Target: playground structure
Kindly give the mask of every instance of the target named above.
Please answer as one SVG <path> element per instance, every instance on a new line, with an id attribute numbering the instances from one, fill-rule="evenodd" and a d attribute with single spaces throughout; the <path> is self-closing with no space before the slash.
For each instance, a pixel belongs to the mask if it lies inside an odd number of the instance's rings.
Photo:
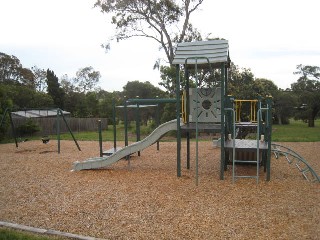
<path id="1" fill-rule="evenodd" d="M 112 108 L 113 130 L 113 134 L 114 144 L 113 148 L 106 151 L 103 151 L 102 144 L 102 128 L 100 120 L 98 123 L 99 139 L 100 157 L 106 156 L 110 156 L 121 148 L 117 147 L 117 140 L 116 142 L 117 137 L 116 130 L 116 108 L 124 108 L 125 128 L 126 133 L 125 138 L 125 146 L 128 146 L 128 129 L 127 110 L 131 108 L 136 110 L 135 111 L 136 133 L 136 138 L 137 142 L 141 140 L 140 133 L 140 109 L 143 108 L 156 107 L 156 126 L 159 126 L 159 106 L 158 104 L 148 105 L 141 105 L 137 104 L 131 105 L 127 105 L 127 101 L 124 102 L 126 103 L 122 106 L 116 106 L 115 101 L 115 99 L 113 99 L 112 104 Z M 159 150 L 159 141 L 157 141 L 157 150 Z M 140 156 L 140 151 L 138 151 L 138 156 Z"/>
<path id="2" fill-rule="evenodd" d="M 74 166 L 75 171 L 79 170 L 100 168 L 108 166 L 116 162 L 121 159 L 130 155 L 133 153 L 139 152 L 153 144 L 165 134 L 170 131 L 175 130 L 177 125 L 176 120 L 173 120 L 160 125 L 156 128 L 152 133 L 142 140 L 129 145 L 123 148 L 119 149 L 114 153 L 108 156 L 104 157 L 90 158 L 83 162 L 77 162 Z M 130 165 L 130 157 L 128 162 Z"/>
<path id="3" fill-rule="evenodd" d="M 67 122 L 62 109 L 58 108 L 56 109 L 45 109 L 45 111 L 48 111 L 53 112 L 56 116 L 56 122 L 57 142 L 57 150 L 59 154 L 61 150 L 60 125 L 61 124 L 60 119 L 62 118 L 65 124 L 77 147 L 80 152 L 82 150 L 81 149 L 78 143 Z M 16 148 L 19 148 L 14 124 L 12 118 L 12 113 L 11 109 L 7 108 L 6 108 L 3 115 L 0 124 L 0 128 L 5 122 L 7 114 L 8 115 L 10 123 L 12 134 L 15 141 Z M 43 135 L 41 139 L 44 144 L 46 144 L 50 141 L 50 137 L 46 135 Z M 24 110 L 22 111 L 26 112 L 29 110 Z M 36 111 L 40 111 L 39 112 L 43 110 L 44 109 Z"/>
<path id="4" fill-rule="evenodd" d="M 320 182 L 319 178 L 303 158 L 289 149 L 285 150 L 272 144 L 271 140 L 272 126 L 272 97 L 267 95 L 265 99 L 249 100 L 238 100 L 229 95 L 228 88 L 228 70 L 230 63 L 228 40 L 209 40 L 211 41 L 188 42 L 178 44 L 175 57 L 173 63 L 176 67 L 176 99 L 128 99 L 124 104 L 125 112 L 127 104 L 143 104 L 176 103 L 176 120 L 165 123 L 156 128 L 147 138 L 128 146 L 127 127 L 125 125 L 125 147 L 106 157 L 102 156 L 75 163 L 72 170 L 93 169 L 107 166 L 135 152 L 140 151 L 152 144 L 169 131 L 176 130 L 177 144 L 177 176 L 181 177 L 181 133 L 186 132 L 187 156 L 187 169 L 190 169 L 190 145 L 191 133 L 195 133 L 196 142 L 195 167 L 196 185 L 198 185 L 198 168 L 199 164 L 198 153 L 198 138 L 200 132 L 204 132 L 220 134 L 221 155 L 220 160 L 220 177 L 222 181 L 228 165 L 232 165 L 232 178 L 234 183 L 237 178 L 253 178 L 259 183 L 260 165 L 264 168 L 266 182 L 270 181 L 271 175 L 270 161 L 272 152 L 277 156 L 284 155 L 290 163 L 289 156 L 297 160 L 297 166 L 307 180 Z M 256 175 L 237 175 L 237 164 L 248 164 L 256 166 Z M 241 122 L 241 107 L 243 103 L 250 103 L 250 114 L 248 122 Z M 180 75 L 180 66 L 184 64 L 185 76 L 185 87 L 181 98 Z M 204 81 L 198 76 L 201 71 L 207 71 L 211 73 L 215 73 L 218 77 Z M 248 129 L 255 134 L 255 140 L 243 139 Z M 190 88 L 190 79 L 191 75 L 196 84 L 196 88 Z M 312 174 L 308 178 L 307 173 Z M 124 123 L 127 124 L 126 116 Z"/>

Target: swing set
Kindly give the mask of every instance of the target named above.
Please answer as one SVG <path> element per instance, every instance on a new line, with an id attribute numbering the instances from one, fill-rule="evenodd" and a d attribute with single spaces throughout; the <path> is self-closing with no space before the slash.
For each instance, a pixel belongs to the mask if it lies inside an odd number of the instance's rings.
<path id="1" fill-rule="evenodd" d="M 60 155 L 61 143 L 60 144 L 61 136 L 60 138 L 61 127 L 60 118 L 62 118 L 65 124 L 77 147 L 80 152 L 82 150 L 81 149 L 78 143 L 67 122 L 62 110 L 59 108 L 55 109 L 46 109 L 46 111 L 50 111 L 55 113 L 53 114 L 56 115 L 56 130 L 58 145 L 58 152 Z M 11 127 L 12 135 L 15 141 L 16 148 L 18 148 L 17 134 L 16 133 L 14 123 L 12 117 L 12 112 L 10 108 L 6 108 L 3 115 L 1 119 L 0 128 L 4 124 L 6 120 L 6 116 L 8 116 L 10 123 Z M 46 144 L 50 141 L 50 137 L 47 135 L 43 135 L 41 139 L 41 141 L 45 144 Z M 23 111 L 27 112 L 27 109 Z M 39 112 L 41 111 L 40 109 Z"/>

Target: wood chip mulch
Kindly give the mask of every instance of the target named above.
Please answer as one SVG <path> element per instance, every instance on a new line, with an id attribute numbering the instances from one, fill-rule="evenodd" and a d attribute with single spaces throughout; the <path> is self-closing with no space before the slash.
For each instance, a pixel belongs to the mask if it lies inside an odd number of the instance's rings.
<path id="1" fill-rule="evenodd" d="M 320 184 L 307 182 L 293 165 L 289 165 L 285 158 L 272 159 L 271 168 L 271 182 L 264 181 L 265 174 L 261 168 L 259 185 L 252 179 L 239 179 L 232 185 L 231 167 L 226 171 L 224 181 L 219 180 L 220 158 L 220 149 L 214 148 L 212 142 L 199 142 L 199 186 L 195 185 L 195 142 L 192 146 L 191 170 L 186 170 L 186 144 L 182 143 L 182 177 L 176 177 L 176 142 L 160 142 L 160 151 L 156 151 L 156 144 L 141 152 L 140 158 L 135 154 L 131 157 L 129 169 L 127 161 L 122 160 L 105 169 L 75 172 L 71 172 L 73 162 L 99 155 L 98 142 L 79 142 L 82 149 L 80 153 L 72 141 L 61 141 L 61 154 L 57 154 L 57 144 L 54 140 L 45 145 L 39 141 L 22 142 L 17 150 L 13 144 L 0 144 L 0 221 L 4 221 L 42 228 L 107 239 L 320 239 Z M 293 149 L 305 158 L 318 174 L 320 174 L 320 142 L 312 143 L 281 143 Z M 114 147 L 113 142 L 104 142 L 104 150 Z M 251 166 L 241 167 L 239 171 L 254 171 Z"/>

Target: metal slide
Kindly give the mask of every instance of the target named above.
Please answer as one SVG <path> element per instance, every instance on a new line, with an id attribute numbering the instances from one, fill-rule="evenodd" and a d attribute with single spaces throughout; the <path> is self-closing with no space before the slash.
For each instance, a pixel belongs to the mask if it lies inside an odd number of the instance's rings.
<path id="1" fill-rule="evenodd" d="M 278 144 L 272 144 L 272 149 L 271 149 L 277 159 L 280 157 L 278 156 L 284 156 L 287 160 L 289 164 L 295 163 L 295 165 L 302 174 L 306 180 L 310 181 L 311 182 L 316 182 L 320 183 L 320 178 L 308 163 L 305 159 L 295 152 L 289 148 Z"/>
<path id="2" fill-rule="evenodd" d="M 121 149 L 109 156 L 101 157 L 90 158 L 82 162 L 76 161 L 73 165 L 73 171 L 77 171 L 89 169 L 98 169 L 110 165 L 131 154 L 142 150 L 148 147 L 154 143 L 158 140 L 164 135 L 170 131 L 177 130 L 177 120 L 173 120 L 163 124 L 159 126 L 148 136 L 142 140 L 138 142 L 136 142 Z M 179 125 L 183 125 L 182 119 Z"/>

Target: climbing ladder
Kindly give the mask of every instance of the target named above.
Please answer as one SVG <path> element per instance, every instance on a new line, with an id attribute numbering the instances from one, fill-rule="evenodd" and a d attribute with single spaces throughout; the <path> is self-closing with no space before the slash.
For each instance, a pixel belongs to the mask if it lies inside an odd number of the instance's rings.
<path id="1" fill-rule="evenodd" d="M 234 145 L 232 155 L 232 174 L 233 184 L 237 178 L 252 178 L 256 179 L 256 182 L 259 183 L 259 169 L 261 153 L 261 147 L 259 141 L 255 140 L 246 140 L 232 139 L 232 141 Z M 254 175 L 238 175 L 236 172 L 236 164 L 240 164 L 241 163 L 254 164 L 256 167 L 256 174 Z M 249 160 L 244 160 L 236 159 L 237 154 L 236 153 L 235 149 L 239 150 L 243 149 L 247 152 L 252 152 L 256 151 L 256 158 L 254 161 L 253 159 Z"/>
<path id="2" fill-rule="evenodd" d="M 287 147 L 277 144 L 272 143 L 272 147 L 271 150 L 274 154 L 277 160 L 281 155 L 285 157 L 289 164 L 294 164 L 307 181 L 314 182 L 319 182 L 320 184 L 320 178 L 313 169 L 308 163 L 305 159 L 291 149 Z"/>
<path id="3" fill-rule="evenodd" d="M 268 151 L 268 145 L 267 141 L 265 141 L 264 137 L 260 139 L 260 135 L 262 137 L 260 130 L 260 126 L 263 122 L 262 117 L 262 112 L 266 112 L 267 115 L 270 114 L 270 107 L 268 103 L 266 107 L 261 107 L 261 102 L 259 102 L 259 108 L 257 112 L 258 121 L 256 127 L 256 140 L 246 140 L 236 139 L 236 114 L 233 106 L 232 108 L 225 108 L 225 111 L 230 111 L 232 115 L 232 134 L 229 134 L 229 138 L 225 143 L 225 148 L 229 149 L 232 156 L 232 178 L 234 183 L 237 178 L 252 178 L 256 179 L 257 185 L 259 182 L 259 166 L 262 161 L 261 157 L 262 159 L 263 152 Z M 238 175 L 236 172 L 236 164 L 241 163 L 256 164 L 256 175 Z M 251 151 L 256 153 L 255 159 L 236 159 L 236 151 L 242 151 L 250 153 Z M 269 127 L 269 122 L 264 123 Z"/>

